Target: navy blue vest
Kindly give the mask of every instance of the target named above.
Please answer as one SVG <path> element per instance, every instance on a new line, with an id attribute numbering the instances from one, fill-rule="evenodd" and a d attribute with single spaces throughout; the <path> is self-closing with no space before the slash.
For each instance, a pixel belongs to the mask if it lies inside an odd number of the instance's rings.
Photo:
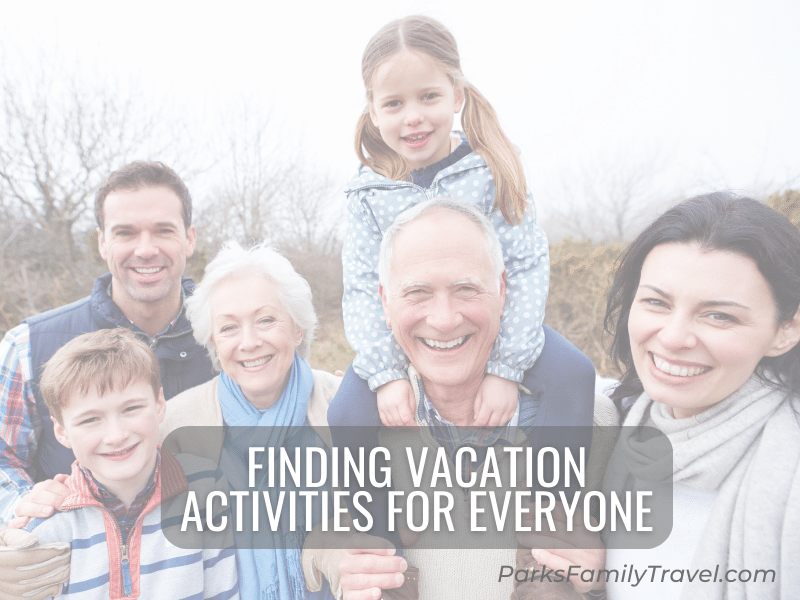
<path id="1" fill-rule="evenodd" d="M 50 413 L 41 396 L 38 384 L 45 364 L 59 348 L 72 339 L 82 334 L 103 329 L 126 327 L 135 333 L 153 349 L 159 360 L 165 398 L 170 398 L 183 391 L 210 380 L 214 375 L 213 367 L 205 349 L 198 345 L 194 339 L 190 324 L 183 313 L 169 331 L 152 339 L 128 320 L 107 293 L 112 274 L 106 274 L 97 280 L 90 296 L 65 306 L 38 315 L 25 320 L 29 328 L 33 372 L 32 387 L 42 424 L 36 455 L 32 458 L 33 470 L 30 474 L 36 482 L 51 478 L 60 473 L 69 473 L 74 454 L 55 439 Z M 191 279 L 184 277 L 182 281 L 184 291 L 188 296 L 193 292 L 195 285 Z"/>

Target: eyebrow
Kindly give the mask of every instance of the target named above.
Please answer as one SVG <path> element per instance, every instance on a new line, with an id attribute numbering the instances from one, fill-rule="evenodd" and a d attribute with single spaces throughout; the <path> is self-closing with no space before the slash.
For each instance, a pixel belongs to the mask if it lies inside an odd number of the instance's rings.
<path id="1" fill-rule="evenodd" d="M 72 420 L 78 420 L 84 418 L 88 416 L 93 416 L 104 412 L 100 409 L 91 409 L 75 414 L 72 418 Z M 149 401 L 147 397 L 136 397 L 125 400 L 120 406 L 120 408 L 126 408 L 131 405 L 136 403 Z"/>
<path id="2" fill-rule="evenodd" d="M 704 308 L 713 307 L 737 307 L 746 310 L 750 310 L 749 306 L 730 300 L 706 300 L 700 302 L 699 306 Z M 662 296 L 670 301 L 675 300 L 673 296 L 667 292 L 655 286 L 647 284 L 642 284 L 639 288 L 647 288 Z"/>

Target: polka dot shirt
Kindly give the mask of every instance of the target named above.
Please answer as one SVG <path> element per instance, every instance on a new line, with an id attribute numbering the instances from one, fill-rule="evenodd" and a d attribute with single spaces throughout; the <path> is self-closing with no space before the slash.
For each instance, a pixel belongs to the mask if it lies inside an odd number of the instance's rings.
<path id="1" fill-rule="evenodd" d="M 492 210 L 495 196 L 495 183 L 488 168 L 480 156 L 472 152 L 454 164 L 441 170 L 427 189 L 408 182 L 390 180 L 363 166 L 348 188 L 348 227 L 342 256 L 344 276 L 343 314 L 347 338 L 357 355 L 353 365 L 357 374 L 367 381 L 372 391 L 393 380 L 407 377 L 408 360 L 386 324 L 379 294 L 377 269 L 380 243 L 384 233 L 401 212 L 430 198 L 445 196 L 478 204 L 491 219 L 501 242 L 507 275 L 506 300 L 500 331 L 485 372 L 518 382 L 539 356 L 544 342 L 542 326 L 549 282 L 548 242 L 536 219 L 531 196 L 522 222 L 515 226 L 508 225 L 499 210 Z"/>

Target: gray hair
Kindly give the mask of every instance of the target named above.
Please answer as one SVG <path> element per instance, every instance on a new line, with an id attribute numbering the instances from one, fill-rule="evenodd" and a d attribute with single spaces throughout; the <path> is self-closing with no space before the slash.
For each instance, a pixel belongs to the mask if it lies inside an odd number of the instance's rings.
<path id="1" fill-rule="evenodd" d="M 502 248 L 496 232 L 491 222 L 476 205 L 458 201 L 449 197 L 440 196 L 426 201 L 407 209 L 399 215 L 385 233 L 381 242 L 378 268 L 379 282 L 386 289 L 389 283 L 395 237 L 410 223 L 428 214 L 443 210 L 449 210 L 464 216 L 478 226 L 483 235 L 485 248 L 493 270 L 499 290 L 500 279 L 505 269 Z"/>
<path id="2" fill-rule="evenodd" d="M 246 250 L 234 241 L 226 242 L 217 255 L 206 267 L 204 276 L 193 295 L 186 299 L 186 314 L 193 328 L 194 336 L 198 343 L 207 349 L 214 365 L 218 370 L 220 366 L 212 340 L 213 329 L 211 303 L 211 294 L 219 283 L 232 276 L 243 274 L 254 274 L 263 276 L 275 283 L 275 293 L 279 301 L 303 335 L 301 343 L 297 349 L 298 354 L 305 359 L 309 357 L 317 320 L 313 305 L 311 289 L 307 281 L 296 272 L 290 261 L 278 252 L 267 243 L 260 244 Z"/>

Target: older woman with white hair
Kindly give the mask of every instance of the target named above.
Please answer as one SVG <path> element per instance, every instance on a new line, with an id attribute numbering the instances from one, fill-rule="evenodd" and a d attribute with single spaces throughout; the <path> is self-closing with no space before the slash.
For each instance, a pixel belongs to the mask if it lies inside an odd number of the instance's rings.
<path id="1" fill-rule="evenodd" d="M 282 447 L 288 430 L 294 426 L 311 425 L 321 441 L 329 443 L 326 415 L 328 405 L 338 386 L 339 378 L 325 372 L 312 370 L 307 362 L 316 322 L 310 287 L 285 257 L 266 245 L 245 249 L 235 243 L 228 243 L 207 266 L 204 278 L 185 305 L 197 341 L 207 348 L 215 366 L 222 372 L 211 381 L 186 391 L 170 400 L 162 428 L 162 437 L 181 426 L 266 426 L 264 442 L 271 447 Z M 320 598 L 324 596 L 309 593 L 306 587 L 298 547 L 283 549 L 237 549 L 241 598 L 273 598 L 277 599 Z M 226 435 L 223 444 L 210 453 L 246 456 L 246 448 L 237 447 L 237 435 Z"/>

